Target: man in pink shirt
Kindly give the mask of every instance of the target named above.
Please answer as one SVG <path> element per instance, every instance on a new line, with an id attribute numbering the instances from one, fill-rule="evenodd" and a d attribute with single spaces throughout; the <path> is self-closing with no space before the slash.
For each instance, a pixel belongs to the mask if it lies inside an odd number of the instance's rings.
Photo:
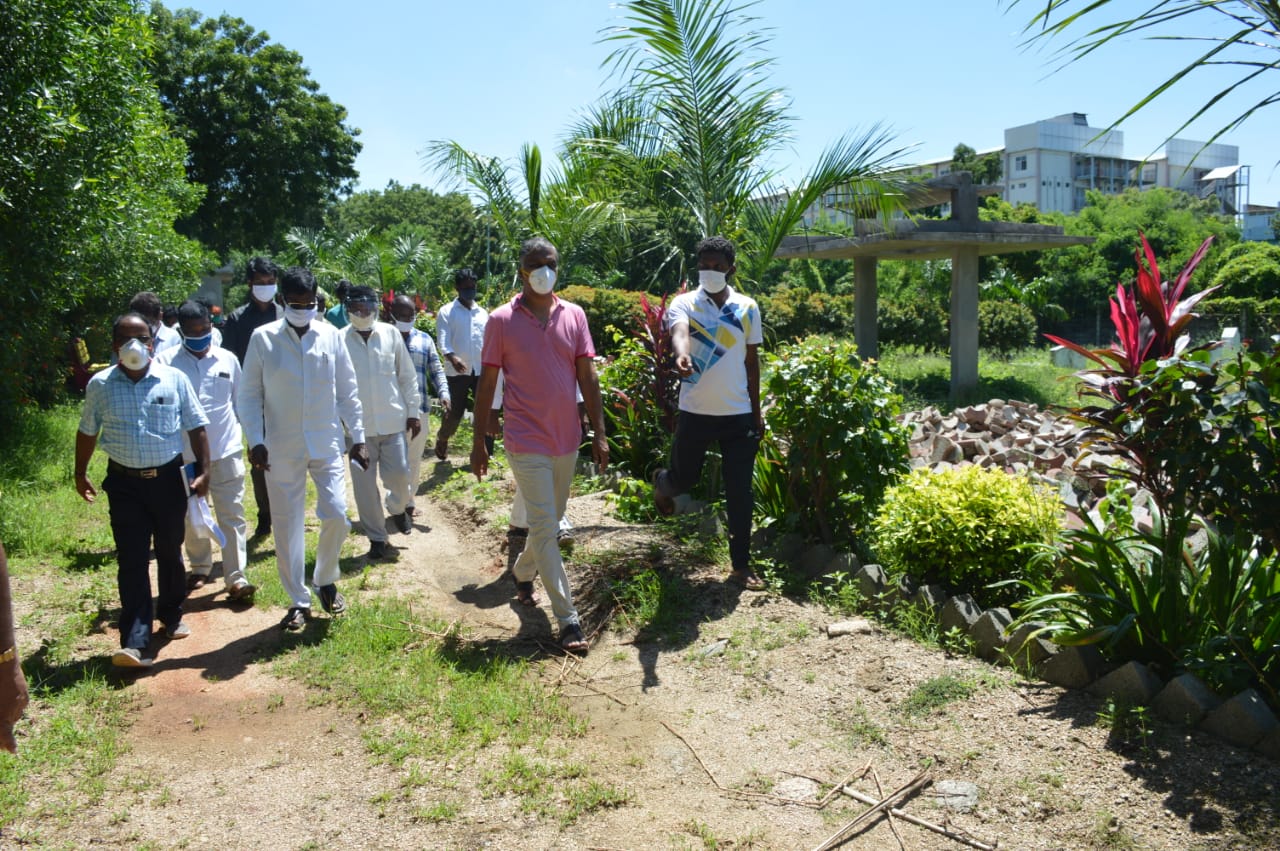
<path id="1" fill-rule="evenodd" d="M 487 473 L 489 455 L 484 442 L 499 370 L 504 373 L 504 446 L 513 474 L 526 502 L 529 526 L 527 545 L 513 566 L 519 603 L 534 606 L 533 575 L 540 575 L 560 627 L 560 646 L 569 652 L 585 652 L 589 647 L 580 626 L 557 541 L 558 519 L 565 511 L 581 436 L 576 392 L 580 388 L 593 429 L 592 456 L 602 470 L 607 466 L 608 452 L 598 379 L 594 368 L 594 347 L 583 310 L 553 295 L 559 254 L 548 240 L 536 236 L 521 244 L 519 276 L 523 292 L 491 313 L 486 329 L 481 359 L 483 368 L 476 394 L 471 469 L 479 480 Z"/>

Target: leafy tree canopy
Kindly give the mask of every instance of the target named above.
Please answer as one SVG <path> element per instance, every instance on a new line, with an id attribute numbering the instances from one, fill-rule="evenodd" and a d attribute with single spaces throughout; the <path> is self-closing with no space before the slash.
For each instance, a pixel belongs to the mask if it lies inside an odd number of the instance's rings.
<path id="1" fill-rule="evenodd" d="M 285 232 L 293 226 L 320 226 L 326 207 L 351 191 L 357 172 L 353 163 L 360 149 L 357 129 L 347 126 L 347 110 L 320 92 L 298 53 L 269 41 L 269 35 L 230 15 L 207 19 L 192 9 L 172 12 L 156 1 L 149 15 L 157 46 L 152 68 L 162 103 L 176 132 L 186 141 L 189 149 L 186 165 L 188 179 L 208 190 L 200 206 L 179 224 L 180 229 L 221 254 L 233 246 L 260 245 L 281 248 Z"/>
<path id="2" fill-rule="evenodd" d="M 0 350 L 0 410 L 11 411 L 13 403 L 50 401 L 62 385 L 65 348 L 71 337 L 108 323 L 135 290 L 147 288 L 172 294 L 193 283 L 203 259 L 198 245 L 174 233 L 173 220 L 193 208 L 199 193 L 183 179 L 181 142 L 171 137 L 145 66 L 152 39 L 146 23 L 129 0 L 8 0 L 0 17 L 0 202 L 0 316 L 13 332 Z M 89 352 L 95 360 L 107 359 L 100 336 Z"/>
<path id="3" fill-rule="evenodd" d="M 1243 242 L 1224 251 L 1221 264 L 1212 281 L 1213 285 L 1222 286 L 1222 296 L 1263 299 L 1280 298 L 1280 246 L 1258 242 Z"/>
<path id="4" fill-rule="evenodd" d="M 954 149 L 951 171 L 968 171 L 972 173 L 974 184 L 995 184 L 1000 181 L 1002 174 L 1002 162 L 1001 155 L 996 152 L 991 152 L 981 156 L 977 154 L 976 150 L 964 143 L 958 143 Z"/>
<path id="5" fill-rule="evenodd" d="M 439 194 L 416 183 L 407 187 L 391 180 L 384 189 L 360 191 L 341 201 L 330 210 L 326 224 L 329 230 L 350 234 L 366 230 L 378 235 L 400 236 L 410 229 L 420 230 L 442 251 L 448 264 L 455 267 L 470 266 L 478 270 L 485 266 L 485 226 L 478 219 L 469 197 L 457 192 Z"/>

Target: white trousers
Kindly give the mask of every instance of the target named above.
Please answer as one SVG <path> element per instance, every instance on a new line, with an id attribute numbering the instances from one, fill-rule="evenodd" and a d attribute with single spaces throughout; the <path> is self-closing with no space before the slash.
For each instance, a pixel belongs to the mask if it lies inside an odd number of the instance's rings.
<path id="1" fill-rule="evenodd" d="M 524 497 L 517 481 L 509 521 L 510 525 L 519 528 L 528 528 L 528 515 Z M 574 528 L 563 512 L 561 512 L 558 523 L 558 533 L 571 532 Z"/>
<path id="2" fill-rule="evenodd" d="M 421 420 L 421 428 L 417 437 L 411 439 L 407 438 L 408 482 L 405 498 L 405 507 L 414 508 L 416 492 L 420 481 L 420 473 L 424 450 L 428 437 L 427 418 L 424 413 Z M 391 491 L 388 489 L 386 496 L 386 506 L 389 514 L 397 513 L 392 508 L 393 503 Z"/>
<path id="3" fill-rule="evenodd" d="M 227 542 L 222 551 L 224 582 L 228 589 L 238 580 L 245 579 L 243 571 L 247 563 L 246 544 L 247 528 L 243 503 L 245 470 L 242 453 L 238 453 L 212 462 L 209 471 L 209 498 L 217 523 Z M 212 542 L 209 538 L 196 536 L 188 515 L 185 537 L 185 549 L 192 573 L 208 577 L 212 569 Z"/>
<path id="4" fill-rule="evenodd" d="M 522 493 L 527 512 L 529 532 L 525 547 L 512 567 L 516 581 L 531 581 L 535 575 L 540 576 L 555 616 L 561 626 L 579 622 L 557 540 L 558 517 L 563 516 L 575 470 L 576 452 L 556 457 L 543 455 L 508 452 L 507 458 L 519 489 Z"/>
<path id="5" fill-rule="evenodd" d="M 389 435 L 366 435 L 366 446 L 369 458 L 368 470 L 363 469 L 352 461 L 350 465 L 353 491 L 356 499 L 358 515 L 365 533 L 371 542 L 385 542 L 388 536 L 378 482 L 379 472 L 387 492 L 386 501 L 388 513 L 397 514 L 404 512 L 409 476 L 405 447 L 405 432 Z"/>
<path id="6" fill-rule="evenodd" d="M 340 576 L 339 559 L 342 544 L 351 527 L 346 515 L 346 500 L 343 456 L 337 455 L 327 459 L 288 458 L 270 455 L 266 480 L 272 513 L 273 529 L 280 580 L 294 607 L 311 608 L 311 593 L 305 582 L 305 515 L 306 481 L 308 473 L 317 488 L 316 515 L 320 522 L 313 581 L 317 587 L 335 583 Z"/>

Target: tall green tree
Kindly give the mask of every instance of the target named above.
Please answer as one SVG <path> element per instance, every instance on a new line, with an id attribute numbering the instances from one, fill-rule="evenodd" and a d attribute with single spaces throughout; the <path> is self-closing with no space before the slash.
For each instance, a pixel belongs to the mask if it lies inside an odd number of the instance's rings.
<path id="1" fill-rule="evenodd" d="M 206 187 L 206 194 L 196 212 L 180 221 L 180 229 L 221 254 L 233 246 L 282 246 L 285 232 L 292 227 L 320 227 L 326 207 L 353 190 L 359 131 L 347 125 L 347 110 L 320 92 L 298 53 L 270 41 L 268 33 L 256 31 L 242 19 L 226 15 L 210 20 L 190 8 L 172 12 L 156 1 L 149 17 L 158 44 L 152 71 L 175 132 L 186 141 L 189 151 L 186 165 L 188 180 Z"/>
<path id="2" fill-rule="evenodd" d="M 979 156 L 975 149 L 964 143 L 959 143 L 954 147 L 951 171 L 968 171 L 972 174 L 974 183 L 981 184 L 998 184 L 1002 176 L 1002 162 L 1000 154 L 996 152 L 992 152 Z"/>
<path id="3" fill-rule="evenodd" d="M 366 190 L 354 193 L 334 206 L 326 217 L 326 228 L 341 233 L 352 233 L 367 229 L 378 235 L 395 236 L 413 231 L 421 231 L 444 252 L 449 264 L 456 267 L 467 266 L 483 270 L 485 253 L 485 229 L 483 219 L 478 217 L 469 198 L 460 192 L 441 194 L 415 183 L 406 187 L 393 179 L 382 190 Z"/>
<path id="4" fill-rule="evenodd" d="M 56 397 L 65 376 L 65 349 L 71 337 L 108 324 L 139 288 L 175 292 L 193 283 L 204 259 L 198 245 L 174 233 L 174 219 L 193 208 L 199 193 L 184 181 L 182 143 L 170 137 L 146 64 L 151 46 L 150 30 L 129 0 L 7 0 L 0 18 L 0 252 L 0 318 L 7 331 L 0 353 L 0 410 L 10 412 L 23 401 L 46 402 Z M 106 349 L 96 349 L 90 356 L 105 361 Z"/>
<path id="5" fill-rule="evenodd" d="M 1031 6 L 1035 13 L 1024 29 L 1030 42 L 1068 38 L 1056 55 L 1066 64 L 1083 59 L 1106 46 L 1134 35 L 1155 39 L 1194 42 L 1203 45 L 1205 51 L 1143 96 L 1110 127 L 1119 125 L 1192 74 L 1224 76 L 1223 68 L 1233 79 L 1201 105 L 1188 104 L 1189 118 L 1166 136 L 1166 142 L 1202 116 L 1214 111 L 1224 99 L 1236 92 L 1246 95 L 1255 81 L 1274 86 L 1280 70 L 1280 4 L 1273 0 L 1154 0 L 1136 7 L 1129 3 L 1119 9 L 1111 0 L 1036 0 Z M 1208 139 L 1211 143 L 1254 116 L 1259 111 L 1280 102 L 1280 90 L 1264 93 L 1224 124 Z M 1134 8 L 1142 9 L 1138 14 L 1127 18 Z M 1011 7 L 1021 0 L 1011 0 Z"/>

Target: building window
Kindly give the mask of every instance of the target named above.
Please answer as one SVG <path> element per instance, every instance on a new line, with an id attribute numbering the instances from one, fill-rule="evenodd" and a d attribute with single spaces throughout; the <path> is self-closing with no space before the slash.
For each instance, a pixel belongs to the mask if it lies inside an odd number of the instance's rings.
<path id="1" fill-rule="evenodd" d="M 1015 171 L 1023 171 L 1027 170 L 1027 158 L 1025 155 L 1015 156 Z"/>

